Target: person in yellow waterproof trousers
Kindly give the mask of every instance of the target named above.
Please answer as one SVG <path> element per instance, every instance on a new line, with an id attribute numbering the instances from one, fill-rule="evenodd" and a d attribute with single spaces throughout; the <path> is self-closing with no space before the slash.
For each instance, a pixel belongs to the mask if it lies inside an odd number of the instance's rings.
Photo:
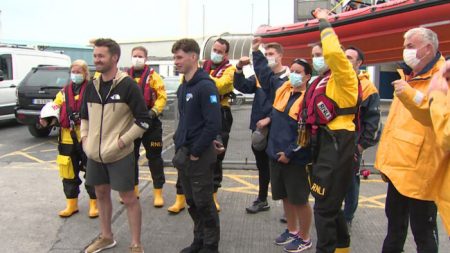
<path id="1" fill-rule="evenodd" d="M 82 182 L 79 175 L 80 171 L 85 171 L 86 161 L 86 157 L 81 147 L 80 138 L 80 120 L 79 113 L 84 90 L 89 79 L 88 64 L 82 60 L 77 60 L 72 63 L 70 70 L 70 83 L 61 90 L 51 104 L 44 107 L 41 114 L 40 124 L 45 127 L 53 125 L 55 121 L 43 116 L 49 116 L 48 112 L 55 111 L 53 115 L 59 117 L 60 133 L 58 141 L 58 150 L 57 163 L 62 181 L 67 204 L 65 209 L 59 212 L 59 216 L 64 218 L 69 217 L 78 212 L 78 196 L 80 192 L 79 187 Z M 84 184 L 90 198 L 89 206 L 89 217 L 94 218 L 98 217 L 97 202 L 94 187 Z"/>

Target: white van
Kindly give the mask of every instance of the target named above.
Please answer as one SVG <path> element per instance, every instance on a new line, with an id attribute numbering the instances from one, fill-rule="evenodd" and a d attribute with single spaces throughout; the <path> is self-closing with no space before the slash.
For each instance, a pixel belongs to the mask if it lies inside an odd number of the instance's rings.
<path id="1" fill-rule="evenodd" d="M 15 119 L 14 108 L 16 104 L 16 88 L 30 70 L 30 69 L 39 65 L 53 65 L 69 67 L 71 63 L 71 60 L 69 56 L 52 52 L 41 51 L 31 48 L 0 46 L 0 120 L 11 119 Z"/>

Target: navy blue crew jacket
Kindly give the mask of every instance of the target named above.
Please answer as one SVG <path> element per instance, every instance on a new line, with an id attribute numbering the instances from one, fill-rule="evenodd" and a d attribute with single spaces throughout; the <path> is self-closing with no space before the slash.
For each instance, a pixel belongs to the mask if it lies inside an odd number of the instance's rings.
<path id="1" fill-rule="evenodd" d="M 221 120 L 221 112 L 218 91 L 214 82 L 204 70 L 198 69 L 191 80 L 187 81 L 184 79 L 177 91 L 179 118 L 179 122 L 174 139 L 176 151 L 183 146 L 188 147 L 191 155 L 198 157 L 210 146 L 212 145 L 213 141 L 219 133 L 222 125 Z"/>

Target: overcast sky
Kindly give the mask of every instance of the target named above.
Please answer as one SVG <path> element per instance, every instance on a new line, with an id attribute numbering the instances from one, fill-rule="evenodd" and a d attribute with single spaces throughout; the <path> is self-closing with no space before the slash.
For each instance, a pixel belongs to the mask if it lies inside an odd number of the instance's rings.
<path id="1" fill-rule="evenodd" d="M 270 25 L 277 25 L 293 23 L 293 0 L 169 0 L 78 0 L 74 1 L 62 0 L 0 0 L 1 20 L 0 41 L 5 40 L 35 41 L 86 45 L 91 38 L 110 37 L 120 42 L 183 37 L 201 37 L 203 33 L 202 10 L 205 5 L 205 35 L 217 35 L 225 32 L 236 33 L 250 33 L 255 31 L 258 26 L 268 22 L 268 1 L 270 1 Z M 182 11 L 183 1 L 187 2 L 187 11 Z M 253 21 L 252 18 L 252 5 L 253 7 Z"/>

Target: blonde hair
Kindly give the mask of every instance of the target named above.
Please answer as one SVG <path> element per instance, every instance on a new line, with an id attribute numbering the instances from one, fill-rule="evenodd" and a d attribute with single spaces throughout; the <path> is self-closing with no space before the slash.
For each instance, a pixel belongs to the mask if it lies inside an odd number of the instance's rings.
<path id="1" fill-rule="evenodd" d="M 84 60 L 80 59 L 73 61 L 70 67 L 71 70 L 73 66 L 77 66 L 81 67 L 84 73 L 85 79 L 85 80 L 89 80 L 90 78 L 90 73 L 88 68 L 88 64 Z"/>

